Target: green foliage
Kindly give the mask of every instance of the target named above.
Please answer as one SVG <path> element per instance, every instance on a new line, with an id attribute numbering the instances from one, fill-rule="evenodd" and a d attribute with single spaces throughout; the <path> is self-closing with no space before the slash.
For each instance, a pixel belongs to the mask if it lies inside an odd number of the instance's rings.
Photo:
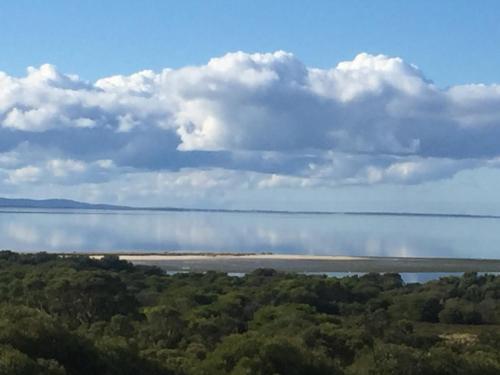
<path id="1" fill-rule="evenodd" d="M 211 353 L 195 373 L 202 374 L 255 374 L 259 375 L 274 374 L 298 375 L 303 374 L 330 374 L 334 375 L 342 373 L 334 361 L 322 352 L 305 348 L 302 341 L 296 337 L 276 335 L 268 336 L 252 332 L 244 334 L 229 336 L 222 341 L 215 351 Z"/>
<path id="2" fill-rule="evenodd" d="M 423 284 L 405 285 L 398 274 L 371 274 L 341 278 L 280 273 L 265 268 L 241 277 L 233 277 L 215 272 L 166 275 L 157 268 L 132 265 L 111 255 L 98 260 L 82 256 L 61 257 L 49 254 L 20 254 L 2 251 L 0 258 L 0 374 L 78 375 L 83 374 L 129 375 L 136 374 L 168 375 L 241 374 L 273 375 L 316 374 L 500 374 L 500 276 L 467 274 L 462 277 L 448 277 Z"/>

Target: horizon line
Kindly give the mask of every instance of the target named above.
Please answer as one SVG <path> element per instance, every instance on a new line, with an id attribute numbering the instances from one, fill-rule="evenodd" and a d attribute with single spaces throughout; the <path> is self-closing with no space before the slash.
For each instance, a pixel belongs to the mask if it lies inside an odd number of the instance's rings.
<path id="1" fill-rule="evenodd" d="M 70 209 L 78 209 L 89 210 L 94 209 L 108 211 L 144 211 L 199 212 L 248 213 L 277 214 L 308 215 L 339 215 L 362 216 L 396 216 L 419 217 L 463 218 L 488 219 L 500 219 L 500 215 L 487 214 L 447 213 L 415 212 L 397 211 L 334 211 L 302 210 L 283 210 L 261 209 L 240 209 L 218 208 L 198 208 L 180 207 L 134 206 L 83 202 L 70 199 L 60 199 L 56 198 L 48 199 L 8 198 L 0 197 L 0 209 L 5 208 Z M 17 205 L 12 202 L 9 205 L 8 201 L 18 201 Z M 51 203 L 59 205 L 50 206 Z"/>

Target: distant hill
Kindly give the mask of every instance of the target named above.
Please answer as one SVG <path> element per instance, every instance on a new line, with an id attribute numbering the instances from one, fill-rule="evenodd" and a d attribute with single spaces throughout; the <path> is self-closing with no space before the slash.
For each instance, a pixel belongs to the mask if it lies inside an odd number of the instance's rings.
<path id="1" fill-rule="evenodd" d="M 95 204 L 87 203 L 64 199 L 48 199 L 44 200 L 24 199 L 18 199 L 0 198 L 0 208 L 31 208 L 54 209 L 99 209 L 122 210 L 132 209 L 131 207 L 105 204 Z"/>

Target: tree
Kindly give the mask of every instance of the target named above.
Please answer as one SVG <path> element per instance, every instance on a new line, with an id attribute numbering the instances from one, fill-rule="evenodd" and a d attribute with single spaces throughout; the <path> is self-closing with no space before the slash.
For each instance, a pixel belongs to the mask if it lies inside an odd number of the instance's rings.
<path id="1" fill-rule="evenodd" d="M 439 299 L 435 297 L 432 297 L 425 300 L 422 304 L 420 310 L 420 320 L 427 322 L 439 322 L 439 314 L 443 308 L 443 307 Z"/>

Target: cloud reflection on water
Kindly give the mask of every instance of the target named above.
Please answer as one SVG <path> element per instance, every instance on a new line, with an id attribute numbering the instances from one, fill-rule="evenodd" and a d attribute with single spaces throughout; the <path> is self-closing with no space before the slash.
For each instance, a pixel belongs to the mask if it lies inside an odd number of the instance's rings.
<path id="1" fill-rule="evenodd" d="M 166 251 L 170 250 L 199 251 L 228 251 L 385 256 L 422 256 L 499 258 L 496 246 L 500 241 L 499 221 L 486 219 L 411 217 L 298 215 L 241 213 L 167 212 L 113 212 L 85 211 L 5 213 L 0 214 L 0 248 L 24 251 L 35 250 L 58 251 Z"/>

